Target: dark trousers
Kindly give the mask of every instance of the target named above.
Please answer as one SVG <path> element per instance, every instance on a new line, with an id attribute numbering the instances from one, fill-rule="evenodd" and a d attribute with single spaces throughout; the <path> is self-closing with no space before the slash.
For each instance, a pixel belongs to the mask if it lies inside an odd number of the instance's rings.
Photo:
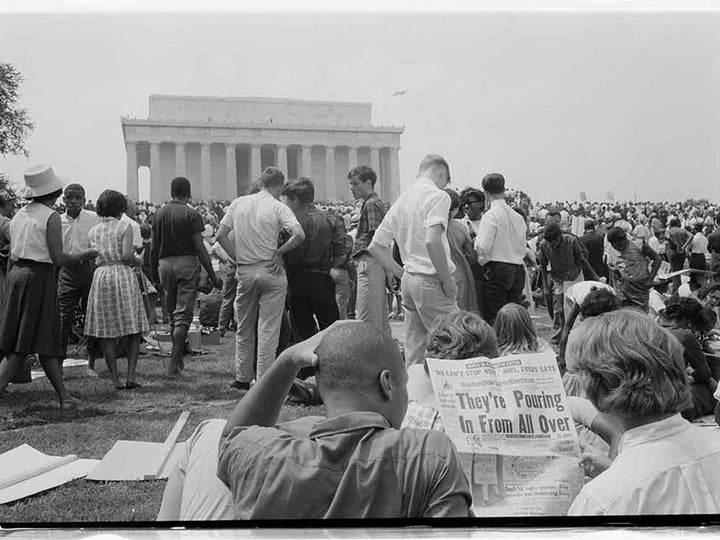
<path id="1" fill-rule="evenodd" d="M 668 252 L 668 260 L 670 264 L 670 272 L 678 271 L 683 269 L 686 260 L 686 256 L 684 252 L 680 253 L 673 250 Z M 675 293 L 679 288 L 681 284 L 681 276 L 677 276 L 673 277 L 672 282 L 672 289 Z"/>
<path id="2" fill-rule="evenodd" d="M 288 274 L 288 290 L 290 298 L 290 310 L 294 328 L 294 337 L 297 342 L 307 339 L 319 331 L 326 328 L 339 319 L 339 312 L 335 296 L 334 282 L 329 274 L 293 269 L 289 269 Z"/>
<path id="3" fill-rule="evenodd" d="M 349 282 L 349 295 L 347 309 L 347 317 L 350 319 L 356 319 L 357 287 L 357 271 L 356 262 L 351 259 L 348 263 L 348 269 L 347 267 Z"/>
<path id="4" fill-rule="evenodd" d="M 513 303 L 522 304 L 525 276 L 523 265 L 519 265 L 493 261 L 484 265 L 484 274 L 482 299 L 483 303 L 481 310 L 484 318 L 489 324 L 493 324 L 498 311 L 507 303 Z"/>
<path id="5" fill-rule="evenodd" d="M 72 265 L 63 266 L 60 270 L 58 280 L 58 299 L 62 336 L 62 346 L 63 354 L 66 354 L 67 347 L 72 326 L 74 322 L 74 314 L 78 305 L 85 314 L 89 294 L 92 283 L 95 266 L 91 263 L 80 263 Z"/>
<path id="6" fill-rule="evenodd" d="M 707 262 L 704 254 L 700 253 L 691 253 L 689 261 L 689 267 L 693 269 L 707 270 Z M 707 278 L 704 274 L 691 273 L 689 284 L 692 291 L 696 290 L 705 285 Z"/>

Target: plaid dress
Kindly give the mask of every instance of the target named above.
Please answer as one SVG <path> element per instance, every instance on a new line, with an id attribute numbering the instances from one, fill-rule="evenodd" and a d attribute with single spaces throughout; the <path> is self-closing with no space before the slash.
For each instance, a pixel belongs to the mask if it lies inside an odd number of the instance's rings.
<path id="1" fill-rule="evenodd" d="M 121 262 L 122 250 L 122 236 L 130 225 L 113 218 L 103 218 L 101 222 L 90 230 L 88 239 L 91 248 L 99 249 L 97 260 L 98 267 L 95 271 L 89 297 L 84 331 L 85 335 L 101 338 L 115 338 L 149 331 L 149 326 L 137 277 L 130 266 Z"/>

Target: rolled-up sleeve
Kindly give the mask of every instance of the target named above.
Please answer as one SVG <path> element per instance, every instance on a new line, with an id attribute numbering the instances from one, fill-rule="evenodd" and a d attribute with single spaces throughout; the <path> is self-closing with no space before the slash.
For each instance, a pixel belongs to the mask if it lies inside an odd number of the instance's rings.
<path id="1" fill-rule="evenodd" d="M 373 236 L 371 243 L 383 247 L 389 247 L 391 244 L 395 236 L 394 229 L 396 218 L 397 208 L 394 204 L 386 214 Z"/>
<path id="2" fill-rule="evenodd" d="M 480 265 L 484 265 L 490 261 L 491 252 L 497 232 L 497 218 L 493 213 L 488 212 L 481 219 L 477 235 L 475 241 L 475 248 L 478 255 L 478 261 Z"/>
<path id="3" fill-rule="evenodd" d="M 439 224 L 446 230 L 448 221 L 451 202 L 449 195 L 443 191 L 438 191 L 438 193 L 433 195 L 428 202 L 427 209 L 427 213 L 423 224 L 426 229 Z"/>

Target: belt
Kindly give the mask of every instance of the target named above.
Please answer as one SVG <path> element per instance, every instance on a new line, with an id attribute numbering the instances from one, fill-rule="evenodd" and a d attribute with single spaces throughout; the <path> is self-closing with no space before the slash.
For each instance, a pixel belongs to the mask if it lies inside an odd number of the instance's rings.
<path id="1" fill-rule="evenodd" d="M 321 269 L 313 268 L 291 268 L 288 272 L 295 273 L 309 273 L 326 275 L 330 275 L 330 270 Z"/>

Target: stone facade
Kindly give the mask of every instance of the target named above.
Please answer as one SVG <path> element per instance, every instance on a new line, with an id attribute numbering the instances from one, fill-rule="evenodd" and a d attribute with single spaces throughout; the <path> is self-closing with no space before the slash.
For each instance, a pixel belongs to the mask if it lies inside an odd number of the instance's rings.
<path id="1" fill-rule="evenodd" d="M 150 198 L 154 203 L 168 199 L 170 180 L 176 176 L 185 176 L 191 181 L 194 199 L 231 200 L 246 193 L 250 185 L 268 165 L 276 165 L 289 177 L 309 176 L 316 185 L 316 200 L 350 200 L 346 177 L 350 169 L 359 164 L 371 165 L 378 175 L 377 190 L 384 200 L 394 201 L 400 193 L 399 162 L 400 137 L 404 130 L 400 127 L 372 126 L 370 103 L 324 102 L 266 98 L 223 98 L 150 95 L 149 117 L 145 119 L 121 118 L 127 154 L 127 194 L 136 200 L 138 196 L 138 167 L 147 166 L 150 170 Z"/>

